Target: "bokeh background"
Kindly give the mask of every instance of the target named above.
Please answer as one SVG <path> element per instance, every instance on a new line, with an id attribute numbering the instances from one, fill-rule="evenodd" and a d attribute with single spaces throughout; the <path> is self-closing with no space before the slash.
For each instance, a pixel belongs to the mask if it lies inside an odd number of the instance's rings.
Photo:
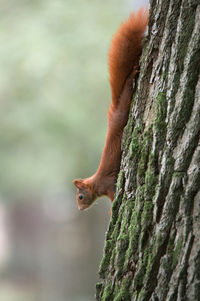
<path id="1" fill-rule="evenodd" d="M 138 8 L 147 1 L 113 0 L 73 0 L 0 0 L 0 301 L 94 301 L 95 283 L 98 279 L 97 273 L 103 249 L 104 236 L 108 225 L 110 203 L 105 199 L 100 199 L 90 210 L 80 213 L 77 208 L 75 198 L 75 189 L 72 184 L 73 178 L 90 176 L 96 171 L 105 139 L 107 123 L 106 114 L 110 100 L 107 64 L 107 54 L 111 38 L 119 24 L 133 8 Z"/>

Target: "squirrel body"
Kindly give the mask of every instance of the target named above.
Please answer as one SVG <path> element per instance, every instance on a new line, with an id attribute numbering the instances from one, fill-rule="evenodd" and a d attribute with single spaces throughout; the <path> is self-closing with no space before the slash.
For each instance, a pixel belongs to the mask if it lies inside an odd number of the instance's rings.
<path id="1" fill-rule="evenodd" d="M 131 100 L 133 92 L 133 80 L 136 74 L 142 49 L 142 42 L 148 21 L 148 14 L 146 10 L 140 9 L 136 14 L 132 13 L 128 19 L 128 20 L 121 24 L 118 30 L 112 40 L 108 56 L 108 60 L 112 98 L 112 102 L 108 111 L 108 129 L 104 148 L 99 166 L 95 174 L 88 178 L 84 179 L 75 179 L 73 182 L 77 189 L 77 198 L 78 208 L 81 210 L 88 208 L 97 198 L 106 195 L 112 202 L 114 199 L 115 191 L 115 187 L 120 166 L 121 158 L 121 142 L 124 128 L 127 122 L 129 113 Z"/>

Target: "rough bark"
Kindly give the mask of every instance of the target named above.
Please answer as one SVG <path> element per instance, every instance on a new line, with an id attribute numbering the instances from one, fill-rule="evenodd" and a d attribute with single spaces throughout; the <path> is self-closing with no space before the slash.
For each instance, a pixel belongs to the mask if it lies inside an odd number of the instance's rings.
<path id="1" fill-rule="evenodd" d="M 199 1 L 187 0 L 151 0 L 149 34 L 142 54 L 140 75 L 129 118 L 125 131 L 123 141 L 123 153 L 121 167 L 118 179 L 116 196 L 112 210 L 112 216 L 106 238 L 104 253 L 99 272 L 101 280 L 96 287 L 96 300 L 106 301 L 167 300 L 200 300 L 200 141 L 200 82 L 199 78 L 200 64 L 200 6 Z"/>

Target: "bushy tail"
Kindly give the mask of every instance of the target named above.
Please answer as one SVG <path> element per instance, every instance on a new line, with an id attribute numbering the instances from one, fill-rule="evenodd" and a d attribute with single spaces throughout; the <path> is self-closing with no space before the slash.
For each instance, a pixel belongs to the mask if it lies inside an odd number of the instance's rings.
<path id="1" fill-rule="evenodd" d="M 109 52 L 108 59 L 110 79 L 111 90 L 112 96 L 112 104 L 117 105 L 119 98 L 126 80 L 133 70 L 134 66 L 137 66 L 138 64 L 142 49 L 142 42 L 148 21 L 148 11 L 142 8 L 136 14 L 132 13 L 128 19 L 128 20 L 121 24 L 118 30 L 114 36 L 112 40 Z"/>

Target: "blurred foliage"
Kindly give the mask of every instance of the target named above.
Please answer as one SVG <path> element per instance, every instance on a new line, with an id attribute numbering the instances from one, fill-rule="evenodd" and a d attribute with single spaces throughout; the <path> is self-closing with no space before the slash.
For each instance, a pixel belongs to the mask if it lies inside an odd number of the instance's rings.
<path id="1" fill-rule="evenodd" d="M 49 0 L 31 1 L 26 0 L 12 1 L 0 1 L 1 8 L 0 13 L 0 97 L 1 101 L 0 120 L 0 189 L 2 194 L 9 196 L 20 194 L 24 191 L 34 191 L 41 192 L 53 187 L 69 186 L 74 177 L 83 177 L 88 176 L 95 171 L 98 165 L 107 127 L 106 114 L 110 97 L 107 66 L 107 53 L 111 37 L 120 22 L 131 8 L 122 1 L 117 0 L 103 1 L 80 1 Z"/>
<path id="2" fill-rule="evenodd" d="M 6 287 L 1 287 L 1 289 L 0 296 L 1 300 L 6 301 L 35 301 L 36 299 L 33 293 L 29 291 L 25 292 L 9 286 L 4 286 Z"/>
<path id="3" fill-rule="evenodd" d="M 29 300 L 46 301 L 65 300 L 76 301 L 93 300 L 94 284 L 97 280 L 96 273 L 102 252 L 104 236 L 109 218 L 107 209 L 102 202 L 82 214 L 76 209 L 75 194 L 71 195 L 73 177 L 86 177 L 95 172 L 99 162 L 106 134 L 107 122 L 106 112 L 109 106 L 110 98 L 107 64 L 107 54 L 111 38 L 119 24 L 135 5 L 133 0 L 90 1 L 73 0 L 0 0 L 0 166 L 0 263 L 1 267 L 0 280 L 0 300 L 8 301 Z M 1 258 L 1 251 L 3 247 L 2 232 L 8 242 L 7 262 Z M 11 207 L 8 201 L 4 202 L 5 219 L 2 214 L 3 210 L 1 204 L 4 200 L 13 200 Z M 145 0 L 136 3 L 140 7 Z"/>

